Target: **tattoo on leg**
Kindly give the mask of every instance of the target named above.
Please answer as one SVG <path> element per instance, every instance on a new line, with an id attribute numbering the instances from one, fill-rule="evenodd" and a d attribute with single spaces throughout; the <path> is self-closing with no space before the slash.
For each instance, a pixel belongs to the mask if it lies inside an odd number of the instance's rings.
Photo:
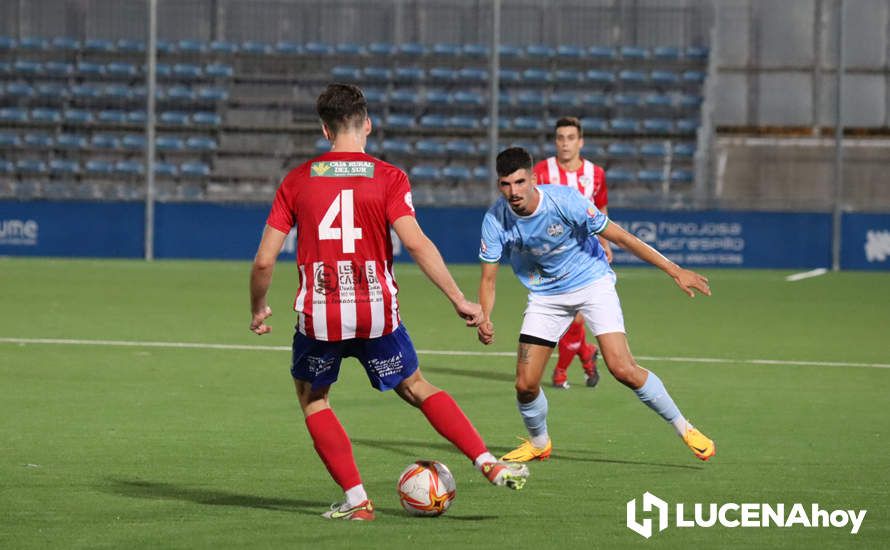
<path id="1" fill-rule="evenodd" d="M 518 358 L 519 363 L 525 364 L 529 363 L 529 358 L 530 352 L 529 345 L 524 343 L 519 343 Z"/>

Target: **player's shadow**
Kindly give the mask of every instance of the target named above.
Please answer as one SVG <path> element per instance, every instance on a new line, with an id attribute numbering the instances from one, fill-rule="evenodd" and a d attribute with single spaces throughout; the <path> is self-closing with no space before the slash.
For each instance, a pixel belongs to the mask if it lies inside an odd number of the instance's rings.
<path id="1" fill-rule="evenodd" d="M 494 369 L 488 370 L 478 370 L 457 368 L 425 364 L 421 366 L 421 370 L 425 373 L 443 374 L 498 381 L 514 383 L 515 379 L 515 373 L 512 369 L 508 372 Z"/>
<path id="2" fill-rule="evenodd" d="M 320 514 L 319 510 L 326 510 L 331 503 L 326 502 L 296 499 L 275 498 L 233 493 L 211 489 L 179 486 L 175 484 L 142 480 L 110 479 L 110 489 L 103 485 L 102 490 L 133 498 L 178 500 L 213 506 L 230 506 L 292 512 L 316 516 Z"/>
<path id="3" fill-rule="evenodd" d="M 587 462 L 622 465 L 637 466 L 648 466 L 681 469 L 701 470 L 705 468 L 701 465 L 679 464 L 639 461 L 593 457 L 589 456 L 592 451 L 588 450 L 579 450 L 569 450 L 570 453 L 580 453 L 576 455 L 571 454 L 567 455 L 562 451 L 553 453 L 551 459 L 556 460 Z M 586 456 L 578 456 L 583 453 Z"/>
<path id="4" fill-rule="evenodd" d="M 399 455 L 411 458 L 413 460 L 421 458 L 426 454 L 433 454 L 431 451 L 439 452 L 444 451 L 458 452 L 456 448 L 449 442 L 433 441 L 390 440 L 359 438 L 350 438 L 353 444 L 384 450 Z"/>

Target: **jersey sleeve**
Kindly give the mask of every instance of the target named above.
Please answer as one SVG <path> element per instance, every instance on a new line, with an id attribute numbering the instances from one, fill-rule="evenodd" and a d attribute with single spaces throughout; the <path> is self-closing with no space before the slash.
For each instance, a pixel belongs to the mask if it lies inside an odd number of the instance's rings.
<path id="1" fill-rule="evenodd" d="M 609 222 L 608 217 L 599 210 L 594 203 L 577 193 L 570 193 L 575 196 L 574 198 L 566 197 L 562 203 L 571 218 L 572 222 L 585 229 L 587 235 L 599 234 L 605 229 Z"/>
<path id="2" fill-rule="evenodd" d="M 535 164 L 533 168 L 534 175 L 536 176 L 536 183 L 540 185 L 545 184 L 549 184 L 549 172 L 546 160 L 542 160 Z"/>
<path id="3" fill-rule="evenodd" d="M 386 207 L 386 214 L 387 220 L 390 225 L 399 218 L 406 215 L 415 216 L 415 211 L 411 191 L 410 184 L 406 174 L 399 170 L 390 184 Z"/>
<path id="4" fill-rule="evenodd" d="M 598 209 L 606 208 L 608 204 L 608 197 L 605 170 L 599 166 L 594 164 L 594 193 L 593 202 Z"/>
<path id="5" fill-rule="evenodd" d="M 272 205 L 270 213 L 267 219 L 267 224 L 272 227 L 284 233 L 288 233 L 294 225 L 295 221 L 293 211 L 291 204 L 293 204 L 291 198 L 292 188 L 289 184 L 290 178 L 286 177 L 276 192 Z"/>
<path id="6" fill-rule="evenodd" d="M 485 215 L 482 225 L 481 238 L 479 257 L 483 262 L 492 263 L 498 262 L 501 258 L 503 251 L 503 229 L 500 224 L 490 212 Z"/>

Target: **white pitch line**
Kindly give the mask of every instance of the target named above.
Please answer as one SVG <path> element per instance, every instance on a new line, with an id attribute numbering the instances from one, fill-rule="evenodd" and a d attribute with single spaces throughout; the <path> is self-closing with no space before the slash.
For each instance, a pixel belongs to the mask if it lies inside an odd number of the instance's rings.
<path id="1" fill-rule="evenodd" d="M 273 346 L 187 342 L 174 342 L 69 339 L 0 337 L 0 344 L 37 345 L 82 345 L 128 347 L 146 347 L 180 349 L 205 349 L 251 351 L 291 351 L 290 346 Z M 855 367 L 890 369 L 890 364 L 880 363 L 790 360 L 714 358 L 698 357 L 650 356 L 635 356 L 642 361 L 652 361 L 690 363 L 766 365 L 785 366 Z M 514 357 L 516 352 L 445 350 L 429 350 L 417 349 L 418 354 L 450 356 L 501 357 Z"/>
<path id="2" fill-rule="evenodd" d="M 818 268 L 809 271 L 797 273 L 784 277 L 787 282 L 794 282 L 805 279 L 820 276 L 829 272 L 826 268 Z"/>

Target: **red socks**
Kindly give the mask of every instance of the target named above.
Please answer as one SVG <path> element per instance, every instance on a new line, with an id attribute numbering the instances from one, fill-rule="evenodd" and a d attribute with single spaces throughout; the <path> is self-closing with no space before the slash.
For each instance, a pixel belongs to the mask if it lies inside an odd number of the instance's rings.
<path id="1" fill-rule="evenodd" d="M 351 443 L 345 431 L 334 413 L 331 409 L 324 409 L 306 417 L 305 421 L 316 450 L 335 482 L 345 491 L 362 483 L 353 455 Z"/>
<path id="2" fill-rule="evenodd" d="M 477 431 L 450 395 L 444 391 L 439 391 L 426 399 L 421 405 L 421 410 L 435 430 L 453 444 L 472 461 L 487 451 L 485 444 Z"/>

